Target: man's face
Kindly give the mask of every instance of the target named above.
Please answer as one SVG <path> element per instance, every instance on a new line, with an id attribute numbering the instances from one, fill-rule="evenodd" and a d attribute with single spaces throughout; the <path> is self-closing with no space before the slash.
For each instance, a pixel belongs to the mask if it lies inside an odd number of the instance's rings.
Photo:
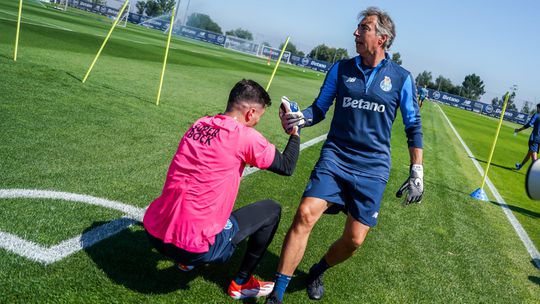
<path id="1" fill-rule="evenodd" d="M 376 53 L 377 49 L 382 47 L 383 44 L 386 40 L 386 38 L 377 35 L 377 16 L 367 16 L 359 23 L 357 28 L 354 33 L 356 46 L 356 50 L 359 55 L 363 57 L 373 55 Z"/>

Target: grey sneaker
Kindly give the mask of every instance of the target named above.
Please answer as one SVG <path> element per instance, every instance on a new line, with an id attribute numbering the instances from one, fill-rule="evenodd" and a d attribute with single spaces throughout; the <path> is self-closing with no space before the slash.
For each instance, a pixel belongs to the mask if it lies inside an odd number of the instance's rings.
<path id="1" fill-rule="evenodd" d="M 272 292 L 266 299 L 265 304 L 282 304 L 283 302 L 278 299 L 274 292 Z"/>
<path id="2" fill-rule="evenodd" d="M 319 276 L 315 277 L 311 277 L 311 275 L 308 279 L 307 290 L 308 297 L 313 300 L 321 300 L 324 294 L 324 290 L 323 275 L 325 274 L 320 274 Z"/>

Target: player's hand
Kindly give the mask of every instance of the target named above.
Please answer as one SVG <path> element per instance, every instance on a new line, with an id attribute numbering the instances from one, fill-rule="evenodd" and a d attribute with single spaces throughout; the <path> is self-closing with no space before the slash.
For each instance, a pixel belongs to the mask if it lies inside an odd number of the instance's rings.
<path id="1" fill-rule="evenodd" d="M 423 166 L 415 164 L 416 165 L 411 165 L 409 178 L 406 180 L 396 193 L 396 197 L 401 198 L 404 192 L 408 192 L 405 202 L 406 205 L 413 203 L 419 203 L 421 202 L 424 190 L 423 185 Z"/>
<path id="2" fill-rule="evenodd" d="M 285 95 L 281 99 L 281 103 L 279 111 L 279 116 L 281 120 L 282 126 L 286 133 L 291 135 L 298 134 L 299 128 L 305 125 L 305 120 L 303 115 L 299 108 L 297 103 L 289 100 Z"/>

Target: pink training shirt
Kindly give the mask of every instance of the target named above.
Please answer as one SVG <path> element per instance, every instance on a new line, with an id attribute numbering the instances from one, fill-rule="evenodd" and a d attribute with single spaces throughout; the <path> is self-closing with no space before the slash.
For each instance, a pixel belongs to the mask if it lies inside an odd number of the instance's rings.
<path id="1" fill-rule="evenodd" d="M 265 169 L 271 165 L 275 156 L 275 146 L 269 142 L 257 131 L 238 122 L 232 117 L 220 114 L 212 117 L 204 117 L 195 122 L 184 135 L 169 168 L 162 194 L 147 209 L 143 222 L 146 229 L 152 236 L 190 252 L 198 253 L 207 252 L 215 240 L 215 236 L 223 230 L 232 211 L 238 192 L 241 176 L 246 164 Z"/>

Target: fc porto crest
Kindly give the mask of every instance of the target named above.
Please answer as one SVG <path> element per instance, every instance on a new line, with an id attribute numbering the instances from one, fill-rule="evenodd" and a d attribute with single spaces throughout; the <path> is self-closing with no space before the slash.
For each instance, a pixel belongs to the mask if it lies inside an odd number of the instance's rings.
<path id="1" fill-rule="evenodd" d="M 387 76 L 386 75 L 382 81 L 381 80 L 380 87 L 383 91 L 388 92 L 392 89 L 392 85 L 391 78 Z"/>

